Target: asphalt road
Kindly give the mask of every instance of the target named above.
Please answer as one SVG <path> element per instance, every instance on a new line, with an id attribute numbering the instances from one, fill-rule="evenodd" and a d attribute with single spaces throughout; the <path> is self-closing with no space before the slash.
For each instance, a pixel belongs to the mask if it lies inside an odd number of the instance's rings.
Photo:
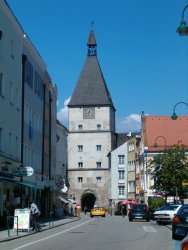
<path id="1" fill-rule="evenodd" d="M 5 250 L 82 250 L 153 250 L 179 250 L 180 241 L 171 240 L 171 226 L 161 226 L 152 221 L 150 222 L 129 222 L 127 218 L 123 218 L 120 216 L 108 216 L 104 218 L 99 217 L 95 218 L 91 218 L 88 216 L 83 215 L 81 220 L 55 228 L 49 230 L 25 237 L 7 242 L 0 243 L 0 249 Z"/>

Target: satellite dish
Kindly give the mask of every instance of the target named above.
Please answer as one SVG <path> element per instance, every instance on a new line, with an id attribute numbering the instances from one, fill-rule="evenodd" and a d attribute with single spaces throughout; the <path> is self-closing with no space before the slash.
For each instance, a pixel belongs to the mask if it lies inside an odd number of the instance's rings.
<path id="1" fill-rule="evenodd" d="M 67 186 L 63 186 L 65 187 L 60 190 L 64 193 L 66 193 L 68 190 Z"/>

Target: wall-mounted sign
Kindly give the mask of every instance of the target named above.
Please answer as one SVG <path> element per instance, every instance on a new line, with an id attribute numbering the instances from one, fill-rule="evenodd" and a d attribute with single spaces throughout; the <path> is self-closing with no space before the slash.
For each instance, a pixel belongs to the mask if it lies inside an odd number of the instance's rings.
<path id="1" fill-rule="evenodd" d="M 16 176 L 32 176 L 34 172 L 34 169 L 33 168 L 29 166 L 24 166 L 26 167 L 19 167 L 12 170 L 12 174 Z"/>

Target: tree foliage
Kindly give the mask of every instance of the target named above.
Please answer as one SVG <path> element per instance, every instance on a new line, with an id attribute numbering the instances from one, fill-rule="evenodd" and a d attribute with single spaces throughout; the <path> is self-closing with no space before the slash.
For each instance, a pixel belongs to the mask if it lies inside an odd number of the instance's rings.
<path id="1" fill-rule="evenodd" d="M 188 182 L 188 156 L 186 156 L 187 149 L 186 149 L 184 145 L 174 145 L 173 147 L 165 149 L 164 151 L 160 153 L 153 157 L 153 159 L 149 162 L 149 166 L 148 171 L 151 175 L 151 176 L 154 181 L 154 188 L 158 190 L 169 191 L 176 190 L 180 187 L 182 187 L 182 183 L 183 181 Z"/>

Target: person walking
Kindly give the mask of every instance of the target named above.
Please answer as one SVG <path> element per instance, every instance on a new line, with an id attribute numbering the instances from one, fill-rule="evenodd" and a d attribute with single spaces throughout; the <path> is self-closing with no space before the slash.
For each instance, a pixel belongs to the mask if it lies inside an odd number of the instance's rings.
<path id="1" fill-rule="evenodd" d="M 41 229 L 39 221 L 40 211 L 38 208 L 38 207 L 32 200 L 30 203 L 30 212 L 32 217 L 32 221 L 33 231 L 39 231 Z"/>
<path id="2" fill-rule="evenodd" d="M 85 216 L 87 213 L 87 207 L 85 205 L 84 210 Z"/>
<path id="3" fill-rule="evenodd" d="M 123 206 L 122 209 L 122 216 L 124 219 L 125 215 L 127 215 L 127 211 L 126 206 Z"/>

